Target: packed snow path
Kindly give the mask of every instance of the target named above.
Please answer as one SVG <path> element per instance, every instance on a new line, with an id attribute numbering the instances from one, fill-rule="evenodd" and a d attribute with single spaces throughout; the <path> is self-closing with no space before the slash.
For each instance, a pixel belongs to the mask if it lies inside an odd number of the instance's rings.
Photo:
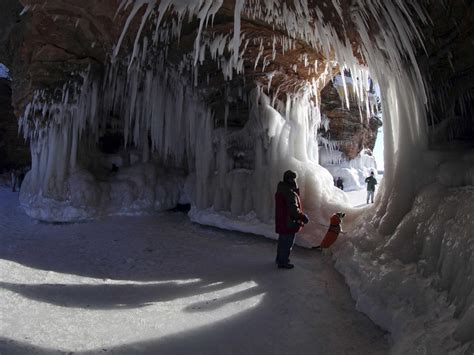
<path id="1" fill-rule="evenodd" d="M 350 203 L 351 206 L 354 207 L 358 208 L 370 206 L 371 205 L 366 203 L 367 194 L 367 190 L 365 189 L 359 189 L 361 190 L 345 191 L 349 199 Z"/>
<path id="2" fill-rule="evenodd" d="M 183 213 L 173 212 L 143 217 L 115 217 L 86 223 L 54 225 L 35 222 L 24 214 L 18 204 L 16 194 L 0 187 L 0 354 L 109 353 L 196 354 L 383 354 L 388 352 L 386 337 L 368 318 L 354 309 L 355 305 L 342 278 L 333 268 L 331 260 L 311 250 L 294 249 L 291 260 L 297 265 L 294 270 L 279 270 L 274 265 L 276 242 L 256 236 L 204 227 L 190 222 Z"/>

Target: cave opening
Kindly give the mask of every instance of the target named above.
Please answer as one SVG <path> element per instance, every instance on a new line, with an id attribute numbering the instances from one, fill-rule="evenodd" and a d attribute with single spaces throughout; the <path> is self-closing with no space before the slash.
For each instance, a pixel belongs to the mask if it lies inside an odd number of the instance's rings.
<path id="1" fill-rule="evenodd" d="M 348 193 L 350 205 L 355 207 L 368 206 L 365 202 L 365 180 L 373 172 L 379 181 L 383 175 L 384 168 L 383 151 L 382 112 L 380 90 L 370 77 L 369 79 L 368 92 L 368 101 L 366 105 L 362 105 L 355 92 L 354 86 L 358 84 L 359 77 L 352 78 L 349 70 L 344 70 L 345 82 L 341 79 L 341 73 L 337 73 L 334 77 L 321 91 L 321 111 L 322 119 L 318 131 L 319 153 L 319 163 L 330 172 L 336 186 Z M 347 89 L 343 88 L 346 83 Z M 345 95 L 349 96 L 347 101 Z"/>

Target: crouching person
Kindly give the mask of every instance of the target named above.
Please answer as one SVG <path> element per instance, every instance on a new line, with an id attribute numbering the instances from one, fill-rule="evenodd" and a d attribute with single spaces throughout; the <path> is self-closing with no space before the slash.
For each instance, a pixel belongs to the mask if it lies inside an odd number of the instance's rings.
<path id="1" fill-rule="evenodd" d="M 327 232 L 320 245 L 316 247 L 317 250 L 328 249 L 336 241 L 338 237 L 341 232 L 343 233 L 342 228 L 342 220 L 345 216 L 345 213 L 341 212 L 337 212 L 331 216 L 330 221 L 330 225 Z"/>
<path id="2" fill-rule="evenodd" d="M 309 222 L 307 215 L 303 213 L 303 209 L 299 195 L 299 190 L 296 181 L 297 176 L 295 172 L 289 170 L 284 173 L 283 181 L 279 182 L 275 196 L 275 230 L 279 235 L 277 251 L 276 262 L 279 268 L 291 269 L 295 266 L 290 263 L 289 256 L 293 246 L 295 238 L 295 234 L 301 230 L 304 224 Z"/>

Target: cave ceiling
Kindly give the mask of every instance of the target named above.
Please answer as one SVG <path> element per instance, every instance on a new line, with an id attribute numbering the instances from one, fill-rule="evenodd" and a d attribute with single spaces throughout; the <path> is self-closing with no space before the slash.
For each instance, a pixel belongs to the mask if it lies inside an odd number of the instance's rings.
<path id="1" fill-rule="evenodd" d="M 17 79 L 14 89 L 17 93 L 14 105 L 21 110 L 34 90 L 41 87 L 57 87 L 75 72 L 86 65 L 105 65 L 116 45 L 128 16 L 128 10 L 121 11 L 116 15 L 121 0 L 107 0 L 101 1 L 87 0 L 79 2 L 71 0 L 21 0 L 22 5 L 28 7 L 28 11 L 16 20 L 17 24 L 11 34 L 10 46 L 19 46 L 19 50 L 13 50 L 10 59 L 13 74 Z M 293 38 L 291 48 L 284 51 L 280 42 L 273 44 L 275 38 L 289 37 L 282 26 L 259 19 L 244 11 L 241 18 L 241 33 L 245 35 L 246 46 L 243 75 L 236 75 L 233 81 L 251 86 L 257 83 L 270 87 L 271 92 L 282 96 L 286 93 L 297 91 L 304 81 L 319 77 L 326 69 L 326 63 L 334 59 L 329 57 L 319 49 L 301 39 Z M 333 27 L 340 28 L 340 36 L 346 35 L 353 45 L 354 52 L 357 56 L 359 43 L 357 32 L 352 31 L 349 12 L 351 1 L 345 0 L 340 3 L 343 10 L 341 17 L 330 3 L 317 6 L 318 1 L 310 1 L 307 6 L 320 10 L 320 16 L 326 21 L 334 23 Z M 199 25 L 198 19 L 194 18 L 183 23 L 179 38 L 170 42 L 167 57 L 168 65 L 177 65 L 184 55 L 192 52 Z M 225 0 L 211 22 L 203 31 L 203 36 L 232 35 L 234 23 L 234 12 L 235 2 Z M 217 75 L 216 64 L 207 58 L 199 67 L 200 87 L 208 85 L 215 92 L 222 92 L 223 87 L 229 86 L 221 75 Z M 145 8 L 142 8 L 132 21 L 119 53 L 119 57 L 125 57 L 130 53 Z M 154 30 L 152 20 L 141 36 L 151 35 Z M 295 11 L 291 1 L 282 1 L 279 6 L 288 7 L 289 11 Z M 168 11 L 163 22 L 171 22 L 174 16 L 172 11 Z M 334 66 L 327 80 L 340 69 Z M 255 68 L 256 57 L 260 57 L 260 61 Z M 274 73 L 271 77 L 271 85 L 269 85 L 269 73 Z M 258 3 L 249 1 L 247 6 Z M 311 65 L 302 65 L 305 61 Z M 259 49 L 263 44 L 263 52 Z M 263 67 L 264 58 L 267 61 Z"/>

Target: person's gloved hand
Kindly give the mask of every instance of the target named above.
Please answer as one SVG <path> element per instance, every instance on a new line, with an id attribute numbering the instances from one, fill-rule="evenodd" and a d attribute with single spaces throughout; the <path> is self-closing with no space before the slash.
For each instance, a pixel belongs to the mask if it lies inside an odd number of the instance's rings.
<path id="1" fill-rule="evenodd" d="M 307 224 L 309 221 L 309 219 L 307 215 L 305 214 L 304 213 L 301 219 L 304 224 Z"/>

